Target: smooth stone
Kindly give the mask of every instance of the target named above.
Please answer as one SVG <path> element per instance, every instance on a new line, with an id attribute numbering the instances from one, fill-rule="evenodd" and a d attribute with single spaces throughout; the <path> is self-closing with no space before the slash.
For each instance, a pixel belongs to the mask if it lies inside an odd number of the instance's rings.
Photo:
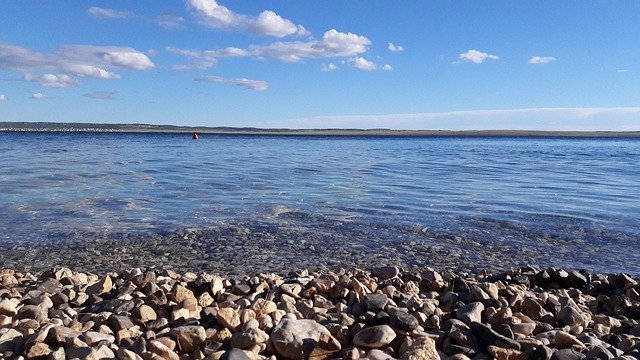
<path id="1" fill-rule="evenodd" d="M 371 349 L 367 354 L 367 359 L 372 360 L 386 360 L 393 359 L 393 356 L 390 355 L 378 349 Z"/>
<path id="2" fill-rule="evenodd" d="M 512 325 L 512 332 L 526 336 L 527 336 L 531 334 L 535 331 L 536 327 L 536 323 L 517 323 Z"/>
<path id="3" fill-rule="evenodd" d="M 387 267 L 382 267 L 374 268 L 372 271 L 372 275 L 377 277 L 381 279 L 381 280 L 385 280 L 397 277 L 398 276 L 400 272 L 398 268 L 399 267 L 391 266 L 385 266 Z"/>
<path id="4" fill-rule="evenodd" d="M 153 308 L 148 305 L 144 304 L 143 304 L 133 310 L 133 317 L 143 323 L 145 323 L 149 321 L 157 320 L 157 314 Z"/>
<path id="5" fill-rule="evenodd" d="M 484 311 L 485 307 L 482 303 L 478 302 L 473 302 L 467 304 L 460 308 L 456 310 L 456 314 L 457 318 L 464 322 L 464 323 L 469 324 L 472 322 L 476 322 L 480 323 L 481 319 L 482 311 Z"/>
<path id="6" fill-rule="evenodd" d="M 219 360 L 251 360 L 251 359 L 243 350 L 236 348 L 231 348 L 223 353 Z"/>
<path id="7" fill-rule="evenodd" d="M 478 322 L 471 322 L 469 325 L 472 332 L 483 346 L 488 347 L 489 345 L 493 345 L 499 347 L 510 349 L 520 350 L 520 345 L 518 342 L 501 335 L 486 325 Z"/>
<path id="8" fill-rule="evenodd" d="M 71 329 L 67 327 L 61 326 L 55 326 L 50 328 L 47 335 L 45 342 L 51 345 L 57 345 L 64 344 L 68 338 L 75 338 L 79 336 L 80 332 Z"/>
<path id="9" fill-rule="evenodd" d="M 440 360 L 440 356 L 436 349 L 436 345 L 434 340 L 428 337 L 420 337 L 413 342 L 401 356 L 399 360 Z"/>
<path id="10" fill-rule="evenodd" d="M 396 335 L 395 331 L 391 327 L 387 325 L 379 325 L 365 328 L 361 330 L 354 336 L 353 340 L 353 344 L 357 346 L 361 346 L 371 348 L 379 348 L 385 346 L 389 344 L 395 339 Z"/>
<path id="11" fill-rule="evenodd" d="M 234 333 L 231 338 L 230 345 L 235 348 L 245 349 L 254 345 L 259 344 L 265 343 L 269 339 L 269 335 L 265 332 L 257 328 L 251 328 L 244 331 Z"/>
<path id="12" fill-rule="evenodd" d="M 362 300 L 362 304 L 365 310 L 366 311 L 370 311 L 375 312 L 382 311 L 389 301 L 388 297 L 384 294 L 369 294 L 364 296 Z"/>
<path id="13" fill-rule="evenodd" d="M 555 345 L 559 348 L 569 348 L 573 346 L 584 347 L 584 344 L 574 336 L 566 332 L 562 331 L 557 331 L 555 334 L 554 341 Z"/>
<path id="14" fill-rule="evenodd" d="M 311 358 L 323 359 L 330 357 L 335 353 L 341 349 L 341 345 L 331 334 L 326 328 L 315 321 L 309 319 L 297 320 L 284 318 L 272 331 L 270 339 L 278 353 L 283 356 L 290 359 L 297 360 Z"/>
<path id="15" fill-rule="evenodd" d="M 417 318 L 410 314 L 406 313 L 402 311 L 395 311 L 390 316 L 390 324 L 393 328 L 398 329 L 404 331 L 410 331 L 414 330 L 419 327 L 419 322 Z"/>
<path id="16" fill-rule="evenodd" d="M 105 334 L 99 332 L 91 331 L 87 331 L 86 333 L 82 334 L 81 339 L 86 343 L 91 346 L 93 346 L 102 341 L 105 341 L 111 344 L 115 342 L 115 338 L 113 335 Z"/>
<path id="17" fill-rule="evenodd" d="M 150 340 L 147 344 L 147 350 L 167 360 L 178 360 L 181 358 L 176 353 L 160 341 L 156 340 Z"/>
<path id="18" fill-rule="evenodd" d="M 566 306 L 557 314 L 556 319 L 562 323 L 569 326 L 573 327 L 574 326 L 583 324 L 585 321 L 580 311 L 579 311 L 571 306 Z"/>
<path id="19" fill-rule="evenodd" d="M 0 314 L 8 316 L 12 316 L 17 314 L 17 310 L 15 304 L 9 299 L 3 299 L 0 303 Z"/>
<path id="20" fill-rule="evenodd" d="M 551 358 L 551 360 L 579 360 L 585 358 L 586 356 L 572 349 L 559 349 L 561 350 L 556 350 L 553 354 Z"/>
<path id="21" fill-rule="evenodd" d="M 18 320 L 21 319 L 33 319 L 41 323 L 48 319 L 48 309 L 35 305 L 23 305 L 18 311 L 14 318 Z"/>

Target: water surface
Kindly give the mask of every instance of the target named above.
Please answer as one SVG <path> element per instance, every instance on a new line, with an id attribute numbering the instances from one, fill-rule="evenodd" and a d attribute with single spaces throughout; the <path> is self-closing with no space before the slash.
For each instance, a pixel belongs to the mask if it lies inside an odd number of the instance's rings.
<path id="1" fill-rule="evenodd" d="M 335 236 L 361 235 L 349 239 L 355 244 L 367 246 L 367 236 L 361 236 L 364 228 L 370 237 L 410 237 L 418 242 L 438 243 L 440 238 L 469 240 L 488 247 L 509 244 L 511 248 L 548 249 L 558 246 L 557 258 L 546 259 L 548 264 L 600 270 L 640 273 L 640 139 L 422 137 L 418 138 L 325 137 L 204 135 L 196 142 L 187 135 L 163 134 L 0 132 L 0 240 L 3 244 L 48 242 L 71 236 L 120 237 L 145 233 L 168 234 L 184 228 L 205 229 L 213 226 L 238 223 L 282 227 L 296 227 L 314 223 L 316 231 L 336 232 Z"/>

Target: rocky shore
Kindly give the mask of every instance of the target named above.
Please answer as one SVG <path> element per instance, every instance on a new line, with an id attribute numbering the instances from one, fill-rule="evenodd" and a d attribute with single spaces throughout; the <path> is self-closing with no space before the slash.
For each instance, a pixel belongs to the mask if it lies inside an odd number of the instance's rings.
<path id="1" fill-rule="evenodd" d="M 392 265 L 365 271 L 360 269 L 312 272 L 305 270 L 282 275 L 261 273 L 255 276 L 232 279 L 213 274 L 140 269 L 98 275 L 55 267 L 36 276 L 8 269 L 0 270 L 0 358 L 7 359 L 329 359 L 509 359 L 640 359 L 640 279 L 623 274 L 606 275 L 553 269 L 521 268 L 491 275 L 423 269 L 406 271 Z"/>

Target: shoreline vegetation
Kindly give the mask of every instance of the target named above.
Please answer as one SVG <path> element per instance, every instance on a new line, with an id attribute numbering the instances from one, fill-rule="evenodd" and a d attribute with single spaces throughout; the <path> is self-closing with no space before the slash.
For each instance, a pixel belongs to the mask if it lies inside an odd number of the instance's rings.
<path id="1" fill-rule="evenodd" d="M 239 127 L 213 127 L 137 124 L 113 124 L 79 123 L 22 122 L 0 122 L 0 131 L 27 132 L 110 132 L 133 133 L 194 133 L 216 135 L 255 135 L 310 136 L 361 136 L 384 137 L 510 137 L 583 137 L 590 138 L 595 137 L 640 138 L 640 131 L 549 131 L 527 130 L 406 130 L 380 129 L 307 129 L 269 128 Z"/>

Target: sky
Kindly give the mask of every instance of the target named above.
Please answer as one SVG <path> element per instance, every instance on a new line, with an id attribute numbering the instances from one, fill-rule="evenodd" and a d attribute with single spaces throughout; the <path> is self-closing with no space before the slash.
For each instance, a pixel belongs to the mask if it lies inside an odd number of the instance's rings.
<path id="1" fill-rule="evenodd" d="M 77 1 L 0 1 L 0 121 L 112 123 L 129 123 L 276 128 L 334 128 L 579 130 L 640 131 L 640 1 L 417 1 L 374 1 L 278 0 L 250 1 L 219 0 L 153 1 L 147 0 Z"/>

